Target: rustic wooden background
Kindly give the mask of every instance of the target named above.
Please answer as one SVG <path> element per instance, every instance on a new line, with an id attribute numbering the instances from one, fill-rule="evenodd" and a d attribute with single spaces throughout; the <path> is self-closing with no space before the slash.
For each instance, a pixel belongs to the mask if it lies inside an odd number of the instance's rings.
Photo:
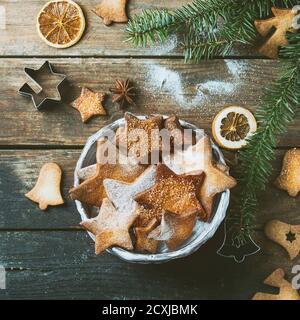
<path id="1" fill-rule="evenodd" d="M 249 299 L 258 290 L 276 292 L 262 284 L 263 279 L 279 267 L 283 267 L 291 279 L 291 267 L 300 262 L 300 257 L 291 263 L 285 251 L 265 238 L 262 231 L 264 224 L 273 217 L 292 223 L 300 223 L 300 199 L 288 197 L 286 193 L 278 190 L 270 184 L 267 190 L 261 197 L 261 204 L 254 237 L 262 248 L 261 252 L 249 258 L 242 264 L 220 257 L 216 253 L 223 240 L 223 227 L 205 246 L 188 258 L 161 265 L 135 265 L 124 262 L 106 253 L 95 257 L 92 240 L 78 226 L 80 219 L 73 202 L 68 199 L 68 190 L 72 183 L 74 167 L 87 138 L 103 126 L 123 116 L 123 112 L 108 99 L 105 104 L 110 116 L 95 118 L 87 124 L 82 124 L 78 113 L 68 105 L 84 85 L 93 89 L 106 92 L 116 78 L 132 78 L 139 91 L 137 105 L 129 110 L 138 114 L 160 113 L 165 114 L 173 113 L 209 131 L 213 117 L 223 106 L 237 104 L 255 110 L 262 90 L 276 78 L 279 70 L 279 62 L 266 60 L 258 54 L 255 48 L 238 47 L 225 59 L 217 59 L 197 65 L 183 63 L 182 56 L 176 45 L 180 40 L 173 36 L 165 45 L 144 49 L 135 49 L 124 42 L 123 25 L 116 24 L 108 28 L 90 11 L 99 0 L 76 1 L 83 7 L 88 25 L 82 40 L 72 48 L 61 50 L 50 48 L 39 39 L 36 31 L 35 18 L 45 1 L 31 0 L 1 0 L 0 5 L 6 12 L 5 28 L 0 31 L 0 204 L 0 264 L 7 269 L 7 290 L 0 290 L 0 298 L 7 299 L 28 298 L 73 299 L 132 299 L 136 298 L 161 299 Z M 57 72 L 66 73 L 69 81 L 68 93 L 64 104 L 58 105 L 45 112 L 36 112 L 30 101 L 18 95 L 18 90 L 25 81 L 24 66 L 39 67 L 46 59 L 50 60 Z M 23 195 L 34 185 L 41 166 L 48 161 L 56 161 L 64 171 L 62 187 L 67 204 L 42 212 Z M 279 172 L 283 155 L 287 148 L 299 146 L 299 119 L 290 128 L 288 133 L 280 140 L 274 164 L 274 178 Z M 187 2 L 180 0 L 167 1 L 129 0 L 128 12 L 132 15 L 148 8 L 168 6 L 177 7 Z"/>

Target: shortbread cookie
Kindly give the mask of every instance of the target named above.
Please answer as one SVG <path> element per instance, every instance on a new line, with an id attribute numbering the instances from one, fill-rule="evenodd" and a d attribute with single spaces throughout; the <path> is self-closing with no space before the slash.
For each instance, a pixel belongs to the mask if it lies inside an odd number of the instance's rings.
<path id="1" fill-rule="evenodd" d="M 115 179 L 126 182 L 132 182 L 145 170 L 142 166 L 138 171 L 136 167 L 132 171 L 124 170 L 123 165 L 117 164 L 97 164 L 97 170 L 95 175 L 82 183 L 77 187 L 70 189 L 70 196 L 72 200 L 78 200 L 82 202 L 93 206 L 100 207 L 103 199 L 107 197 L 103 184 L 104 179 L 110 178 Z"/>
<path id="2" fill-rule="evenodd" d="M 297 257 L 300 251 L 300 225 L 292 225 L 282 222 L 278 220 L 272 220 L 266 224 L 265 229 L 265 233 L 267 237 L 283 247 L 287 251 L 289 255 L 291 260 Z"/>
<path id="3" fill-rule="evenodd" d="M 150 232 L 154 230 L 157 226 L 158 222 L 155 218 L 150 221 L 148 225 L 144 227 L 139 227 L 135 228 L 136 242 L 135 248 L 137 251 L 144 252 L 156 253 L 159 241 L 156 240 L 149 237 Z"/>
<path id="4" fill-rule="evenodd" d="M 291 197 L 296 197 L 300 189 L 300 149 L 295 148 L 286 152 L 285 157 L 284 155 L 282 170 L 280 176 L 276 179 L 275 184 L 280 189 L 286 190 Z"/>
<path id="5" fill-rule="evenodd" d="M 107 114 L 104 108 L 102 103 L 104 100 L 105 95 L 104 94 L 96 93 L 86 88 L 82 88 L 81 95 L 70 105 L 81 113 L 82 122 L 86 122 L 92 117 L 98 115 L 105 115 Z"/>
<path id="6" fill-rule="evenodd" d="M 117 180 L 111 179 L 105 179 L 103 183 L 104 185 L 107 196 L 117 209 L 121 211 L 129 211 L 127 212 L 136 211 L 136 203 L 134 197 L 140 192 L 152 187 L 155 183 L 156 171 L 156 166 L 151 166 L 145 170 L 142 174 L 131 183 L 122 182 Z"/>
<path id="7" fill-rule="evenodd" d="M 55 163 L 47 163 L 41 168 L 37 182 L 34 188 L 29 192 L 25 196 L 31 200 L 39 204 L 39 208 L 42 210 L 46 210 L 49 205 L 56 206 L 65 203 L 61 195 L 60 187 L 62 172 L 59 166 Z"/>
<path id="8" fill-rule="evenodd" d="M 275 294 L 263 293 L 260 292 L 255 294 L 252 300 L 300 300 L 300 297 L 296 289 L 293 288 L 292 284 L 288 282 L 285 278 L 285 274 L 283 270 L 284 269 L 276 269 L 263 283 L 276 288 L 279 288 L 279 294 Z"/>
<path id="9" fill-rule="evenodd" d="M 187 174 L 191 175 L 200 171 L 205 172 L 205 178 L 199 194 L 201 202 L 206 212 L 206 215 L 201 217 L 204 221 L 208 221 L 212 214 L 213 204 L 213 200 L 216 194 L 220 193 L 228 189 L 233 188 L 236 184 L 236 180 L 225 172 L 223 167 L 221 171 L 220 168 L 213 163 L 212 149 L 210 140 L 208 136 L 205 136 L 198 141 L 196 145 L 190 147 L 184 151 L 179 151 L 172 155 L 163 157 L 163 162 L 177 174 Z"/>
<path id="10" fill-rule="evenodd" d="M 143 192 L 141 192 L 135 196 L 135 200 L 140 204 L 148 208 L 153 208 L 161 212 L 165 211 L 177 214 L 184 214 L 193 211 L 197 213 L 201 216 L 206 216 L 205 212 L 198 198 L 198 196 L 204 177 L 202 173 L 195 175 L 177 175 L 169 169 L 163 164 L 158 164 L 157 169 L 156 183 L 153 187 Z M 143 225 L 143 216 L 139 216 L 140 224 Z"/>
<path id="11" fill-rule="evenodd" d="M 81 224 L 85 229 L 91 232 L 95 235 L 95 250 L 96 254 L 99 254 L 105 250 L 113 246 L 118 246 L 128 250 L 132 250 L 133 246 L 129 231 L 136 217 L 134 212 L 125 212 L 117 210 L 109 200 L 106 197 L 103 202 L 98 216 L 94 218 L 83 221 Z"/>

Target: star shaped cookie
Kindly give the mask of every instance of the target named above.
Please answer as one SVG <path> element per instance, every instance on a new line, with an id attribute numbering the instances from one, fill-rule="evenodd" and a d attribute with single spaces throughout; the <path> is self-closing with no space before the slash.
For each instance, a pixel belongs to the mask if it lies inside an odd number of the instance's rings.
<path id="1" fill-rule="evenodd" d="M 170 138 L 171 147 L 171 151 L 173 149 L 177 150 L 178 148 L 182 149 L 182 146 L 186 146 L 186 147 L 195 143 L 195 132 L 191 130 L 190 131 L 186 130 L 186 132 L 184 129 L 181 125 L 179 120 L 177 116 L 174 115 L 169 117 L 164 121 L 164 127 L 168 130 Z"/>
<path id="2" fill-rule="evenodd" d="M 110 25 L 114 22 L 123 23 L 128 22 L 128 18 L 126 14 L 126 6 L 127 0 L 102 0 L 102 2 L 98 5 L 92 11 L 97 15 L 103 19 L 103 23 L 106 25 Z"/>
<path id="3" fill-rule="evenodd" d="M 136 178 L 134 182 L 130 183 L 123 182 L 112 179 L 105 179 L 103 183 L 107 196 L 117 209 L 121 211 L 128 212 L 136 211 L 136 203 L 134 198 L 138 193 L 147 189 L 151 187 L 155 184 L 156 170 L 156 166 L 150 166 L 137 178 Z"/>
<path id="4" fill-rule="evenodd" d="M 81 222 L 81 226 L 95 235 L 95 250 L 96 254 L 99 254 L 105 250 L 113 246 L 118 246 L 128 250 L 132 250 L 133 246 L 129 231 L 136 217 L 134 213 L 123 212 L 116 209 L 110 201 L 106 197 L 103 201 L 100 211 L 97 217 L 90 219 Z"/>
<path id="5" fill-rule="evenodd" d="M 149 234 L 148 238 L 155 240 L 160 240 L 166 242 L 167 246 L 170 250 L 174 250 L 177 248 L 192 235 L 193 230 L 197 220 L 197 214 L 194 210 L 181 215 L 176 214 L 168 212 L 164 212 L 162 217 L 161 224 Z"/>
<path id="6" fill-rule="evenodd" d="M 82 88 L 81 94 L 71 105 L 71 106 L 79 111 L 83 122 L 87 122 L 90 118 L 96 115 L 107 115 L 107 114 L 102 104 L 104 100 L 105 95 L 104 94 L 96 93 L 86 88 Z"/>
<path id="7" fill-rule="evenodd" d="M 276 179 L 275 184 L 277 187 L 283 190 L 286 190 L 291 197 L 296 197 L 300 189 L 300 149 L 295 148 L 286 152 L 285 157 L 284 155 L 282 170 L 278 178 Z"/>
<path id="8" fill-rule="evenodd" d="M 153 187 L 143 192 L 141 192 L 135 196 L 135 200 L 140 204 L 147 208 L 153 208 L 156 213 L 162 213 L 165 211 L 174 213 L 179 215 L 184 214 L 187 212 L 195 212 L 201 216 L 205 216 L 205 212 L 198 198 L 198 196 L 204 177 L 202 173 L 195 175 L 177 175 L 164 164 L 158 164 L 157 169 L 156 183 Z M 138 219 L 140 224 L 144 226 L 144 218 L 141 213 Z M 148 216 L 144 217 L 148 220 Z"/>
<path id="9" fill-rule="evenodd" d="M 120 147 L 125 149 L 130 157 L 136 158 L 139 162 L 144 164 L 148 164 L 150 159 L 150 155 L 159 155 L 161 142 L 159 132 L 163 127 L 163 120 L 162 116 L 151 116 L 147 119 L 141 120 L 132 114 L 127 112 L 125 115 L 125 129 L 118 133 L 118 143 Z"/>
<path id="10" fill-rule="evenodd" d="M 190 147 L 184 151 L 179 151 L 172 155 L 163 157 L 163 162 L 177 174 L 196 174 L 200 171 L 205 173 L 205 176 L 203 184 L 200 190 L 200 200 L 207 214 L 201 217 L 204 221 L 208 221 L 211 217 L 213 206 L 213 200 L 215 195 L 233 187 L 236 185 L 236 180 L 218 167 L 213 162 L 212 149 L 210 140 L 208 136 L 205 136 L 199 140 L 198 143 Z"/>
<path id="11" fill-rule="evenodd" d="M 139 227 L 135 228 L 136 241 L 135 248 L 137 251 L 144 252 L 144 251 L 152 253 L 156 253 L 158 244 L 158 241 L 149 237 L 150 232 L 154 230 L 157 227 L 158 223 L 157 219 L 153 218 L 147 226 L 143 227 Z"/>
<path id="12" fill-rule="evenodd" d="M 96 174 L 92 177 L 86 180 L 77 187 L 70 189 L 70 196 L 72 200 L 78 200 L 82 202 L 93 206 L 100 207 L 103 199 L 107 197 L 103 184 L 104 179 L 110 178 L 115 179 L 126 182 L 133 182 L 145 169 L 141 166 L 133 166 L 131 171 L 128 164 L 122 164 L 118 163 L 114 164 L 107 163 L 105 164 L 96 164 Z"/>

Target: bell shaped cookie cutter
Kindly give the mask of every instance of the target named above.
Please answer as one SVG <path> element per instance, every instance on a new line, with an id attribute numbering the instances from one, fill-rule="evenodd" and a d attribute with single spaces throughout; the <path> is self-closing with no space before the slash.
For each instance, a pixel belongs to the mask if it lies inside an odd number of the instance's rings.
<path id="1" fill-rule="evenodd" d="M 24 70 L 29 79 L 40 89 L 38 93 L 26 82 L 18 91 L 20 95 L 31 98 L 34 106 L 37 110 L 41 110 L 48 106 L 52 103 L 57 103 L 62 101 L 62 90 L 66 79 L 66 75 L 54 72 L 52 66 L 49 61 L 45 61 L 43 65 L 38 69 L 25 68 Z M 55 76 L 61 79 L 57 81 L 56 89 L 57 95 L 52 97 L 46 97 L 42 99 L 39 99 L 43 93 L 44 89 L 38 82 L 38 77 L 46 71 L 49 75 Z"/>

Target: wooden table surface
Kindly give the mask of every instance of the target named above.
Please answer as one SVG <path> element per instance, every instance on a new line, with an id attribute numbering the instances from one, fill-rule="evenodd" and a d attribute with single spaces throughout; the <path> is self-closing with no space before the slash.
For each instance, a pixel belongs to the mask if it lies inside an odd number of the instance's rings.
<path id="1" fill-rule="evenodd" d="M 238 105 L 245 106 L 254 111 L 264 88 L 277 77 L 279 69 L 279 62 L 266 60 L 258 54 L 256 48 L 236 47 L 228 57 L 198 64 L 184 64 L 181 52 L 176 46 L 180 40 L 173 36 L 165 45 L 145 49 L 132 47 L 124 42 L 124 25 L 116 24 L 108 28 L 90 11 L 99 0 L 77 1 L 83 8 L 88 23 L 86 31 L 81 41 L 73 47 L 65 50 L 58 50 L 47 46 L 38 38 L 34 19 L 45 1 L 33 0 L 1 0 L 0 5 L 6 12 L 6 27 L 0 31 L 0 201 L 0 264 L 7 269 L 7 290 L 0 290 L 0 298 L 101 299 L 141 299 L 249 299 L 257 290 L 272 291 L 261 282 L 278 267 L 283 267 L 291 279 L 291 267 L 300 262 L 300 257 L 291 263 L 285 251 L 265 238 L 262 230 L 265 223 L 272 218 L 278 218 L 291 223 L 300 223 L 300 199 L 290 197 L 270 184 L 262 197 L 254 238 L 262 248 L 261 252 L 248 258 L 241 265 L 215 254 L 223 240 L 223 227 L 205 246 L 188 258 L 160 265 L 139 265 L 126 263 L 107 253 L 95 257 L 92 240 L 78 226 L 80 219 L 73 202 L 68 197 L 68 190 L 73 183 L 74 167 L 87 138 L 105 125 L 123 116 L 123 112 L 108 99 L 105 104 L 109 114 L 105 117 L 96 117 L 87 124 L 81 124 L 79 113 L 67 104 L 79 94 L 81 85 L 106 93 L 116 78 L 132 78 L 139 92 L 137 104 L 128 110 L 138 114 L 160 113 L 165 114 L 175 113 L 180 117 L 210 131 L 211 122 L 215 114 L 226 105 Z M 46 60 L 50 60 L 57 72 L 66 73 L 69 81 L 69 89 L 64 103 L 44 112 L 38 112 L 33 107 L 31 101 L 18 95 L 18 90 L 25 81 L 24 66 L 38 68 Z M 63 206 L 50 208 L 47 212 L 41 212 L 36 205 L 23 196 L 35 183 L 41 166 L 47 161 L 56 161 L 63 169 L 62 191 L 66 202 Z M 279 172 L 283 155 L 286 149 L 300 145 L 299 119 L 291 125 L 287 134 L 281 138 L 274 163 L 274 178 Z M 179 0 L 168 1 L 130 0 L 128 7 L 130 15 L 138 13 L 143 9 L 163 6 L 177 7 L 187 2 Z"/>

